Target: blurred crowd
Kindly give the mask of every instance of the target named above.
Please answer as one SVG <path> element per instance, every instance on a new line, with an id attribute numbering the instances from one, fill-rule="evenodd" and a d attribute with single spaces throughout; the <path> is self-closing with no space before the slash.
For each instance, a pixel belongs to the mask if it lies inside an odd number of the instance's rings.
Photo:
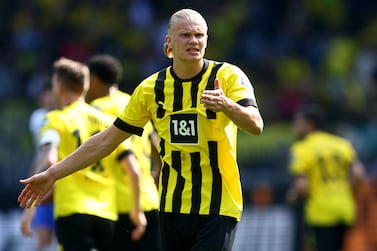
<path id="1" fill-rule="evenodd" d="M 51 62 L 62 56 L 85 62 L 93 53 L 109 53 L 121 59 L 126 74 L 119 85 L 121 89 L 131 93 L 137 83 L 145 76 L 171 63 L 162 53 L 168 18 L 173 11 L 184 6 L 200 10 L 208 18 L 210 47 L 207 52 L 207 57 L 235 62 L 246 72 L 253 81 L 266 126 L 264 135 L 250 144 L 240 140 L 240 144 L 248 144 L 248 148 L 240 148 L 240 161 L 244 169 L 252 168 L 252 164 L 270 160 L 270 165 L 282 165 L 282 162 L 272 163 L 280 158 L 269 158 L 284 153 L 284 148 L 293 140 L 290 131 L 291 115 L 303 102 L 318 101 L 324 105 L 329 115 L 329 128 L 351 139 L 368 170 L 374 174 L 377 158 L 377 69 L 377 2 L 348 0 L 254 0 L 212 1 L 121 0 L 101 1 L 92 0 L 74 1 L 48 1 L 44 0 L 30 1 L 13 0 L 0 2 L 1 25 L 0 54 L 0 115 L 2 119 L 2 133 L 0 137 L 0 158 L 1 196 L 12 205 L 16 204 L 16 196 L 20 190 L 17 180 L 27 174 L 33 151 L 33 143 L 26 123 L 31 112 L 37 105 L 36 95 L 50 75 Z"/>

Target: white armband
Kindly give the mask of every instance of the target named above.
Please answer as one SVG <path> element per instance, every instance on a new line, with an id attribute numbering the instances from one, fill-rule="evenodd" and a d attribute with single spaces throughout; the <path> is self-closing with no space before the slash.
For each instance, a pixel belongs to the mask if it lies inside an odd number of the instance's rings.
<path id="1" fill-rule="evenodd" d="M 53 129 L 48 129 L 50 130 L 47 130 L 41 135 L 39 145 L 41 146 L 45 144 L 51 143 L 54 144 L 59 145 L 60 141 L 60 136 L 57 130 Z"/>

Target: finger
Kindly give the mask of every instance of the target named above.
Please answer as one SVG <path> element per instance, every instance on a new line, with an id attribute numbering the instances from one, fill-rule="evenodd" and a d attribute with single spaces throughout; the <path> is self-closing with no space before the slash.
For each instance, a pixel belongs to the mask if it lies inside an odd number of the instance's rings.
<path id="1" fill-rule="evenodd" d="M 19 206 L 22 208 L 27 208 L 28 200 L 30 199 L 26 198 L 24 198 L 19 202 Z"/>
<path id="2" fill-rule="evenodd" d="M 40 198 L 39 194 L 35 194 L 34 192 L 30 191 L 25 198 L 26 202 L 26 204 L 25 204 L 27 208 L 29 208 L 36 205 L 36 203 Z"/>
<path id="3" fill-rule="evenodd" d="M 220 89 L 221 89 L 220 82 L 218 78 L 217 77 L 214 81 L 214 88 L 215 90 Z"/>
<path id="4" fill-rule="evenodd" d="M 20 204 L 20 207 L 24 207 L 26 203 L 26 202 L 29 198 L 30 194 L 30 192 L 28 188 L 28 186 L 24 188 L 17 199 Z"/>
<path id="5" fill-rule="evenodd" d="M 24 200 L 25 196 L 25 189 L 23 190 L 22 191 L 18 197 L 17 200 L 20 204 L 23 200 Z"/>
<path id="6" fill-rule="evenodd" d="M 145 231 L 145 226 L 139 226 L 135 228 L 132 232 L 131 236 L 132 240 L 137 241 L 141 239 Z"/>
<path id="7" fill-rule="evenodd" d="M 34 196 L 31 196 L 30 199 L 28 199 L 26 203 L 26 207 L 28 208 L 32 207 L 33 204 L 34 206 L 35 198 Z"/>
<path id="8" fill-rule="evenodd" d="M 18 203 L 19 201 L 19 207 L 21 208 L 25 208 L 25 204 L 24 204 L 23 200 L 19 199 Z"/>
<path id="9" fill-rule="evenodd" d="M 23 188 L 23 189 L 19 195 L 17 199 L 18 201 L 19 202 L 20 202 L 26 198 L 24 197 L 28 197 L 29 196 L 31 191 L 30 186 L 29 184 L 25 182 L 27 180 L 20 180 L 20 183 L 25 184 L 27 185 Z"/>
<path id="10" fill-rule="evenodd" d="M 26 178 L 28 179 L 23 179 L 19 180 L 19 182 L 25 185 L 29 183 L 30 183 L 30 178 Z"/>
<path id="11" fill-rule="evenodd" d="M 20 201 L 19 204 L 21 208 L 30 208 L 31 206 L 34 202 L 34 198 L 31 196 L 27 196 L 23 197 Z"/>

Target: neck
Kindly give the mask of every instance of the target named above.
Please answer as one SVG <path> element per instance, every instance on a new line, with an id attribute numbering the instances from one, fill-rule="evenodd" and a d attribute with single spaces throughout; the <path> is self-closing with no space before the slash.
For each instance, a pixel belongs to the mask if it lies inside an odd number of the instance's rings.
<path id="1" fill-rule="evenodd" d="M 103 97 L 108 96 L 112 93 L 118 89 L 116 84 L 114 84 L 109 87 L 108 85 L 102 85 L 98 92 L 98 96 L 93 99 L 95 99 Z"/>
<path id="2" fill-rule="evenodd" d="M 184 79 L 189 79 L 194 77 L 201 72 L 204 62 L 202 58 L 201 60 L 197 61 L 184 61 L 174 60 L 173 63 L 173 70 L 174 72 L 179 78 Z"/>
<path id="3" fill-rule="evenodd" d="M 69 105 L 74 102 L 78 101 L 83 102 L 85 101 L 83 97 L 83 96 L 72 94 L 70 95 L 68 95 L 61 97 L 60 102 L 61 106 L 64 107 Z"/>

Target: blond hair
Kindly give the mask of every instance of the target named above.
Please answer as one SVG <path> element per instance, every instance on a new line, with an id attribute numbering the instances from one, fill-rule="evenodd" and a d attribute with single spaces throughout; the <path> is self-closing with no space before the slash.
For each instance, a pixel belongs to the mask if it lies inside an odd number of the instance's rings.
<path id="1" fill-rule="evenodd" d="M 204 23 L 207 29 L 208 29 L 208 27 L 206 21 L 202 15 L 198 12 L 192 9 L 183 9 L 176 11 L 170 18 L 168 25 L 168 33 L 170 33 L 170 29 L 174 23 L 177 19 L 191 21 L 198 21 L 198 20 Z M 171 49 L 165 41 L 164 46 L 164 53 L 168 58 L 172 58 L 173 57 L 172 48 Z"/>
<path id="2" fill-rule="evenodd" d="M 63 57 L 54 62 L 53 67 L 53 72 L 62 85 L 63 85 L 69 90 L 75 93 L 84 94 L 88 91 L 90 82 L 89 77 L 90 79 L 89 69 L 86 65 L 76 61 Z"/>

